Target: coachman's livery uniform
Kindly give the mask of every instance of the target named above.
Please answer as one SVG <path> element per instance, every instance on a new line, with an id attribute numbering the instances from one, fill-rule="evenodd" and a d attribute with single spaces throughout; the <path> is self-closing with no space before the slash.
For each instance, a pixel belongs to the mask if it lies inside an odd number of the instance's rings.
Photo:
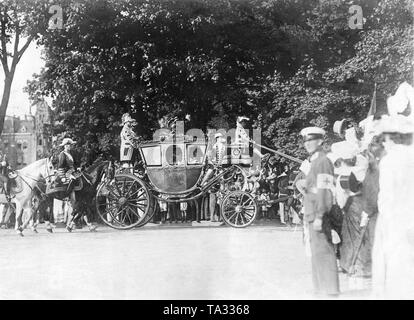
<path id="1" fill-rule="evenodd" d="M 141 140 L 139 136 L 134 132 L 134 128 L 135 120 L 131 118 L 130 114 L 124 114 L 122 118 L 122 122 L 123 126 L 120 136 L 121 136 L 121 140 L 120 159 L 123 162 L 128 162 L 132 161 L 134 148 L 137 149 Z"/>

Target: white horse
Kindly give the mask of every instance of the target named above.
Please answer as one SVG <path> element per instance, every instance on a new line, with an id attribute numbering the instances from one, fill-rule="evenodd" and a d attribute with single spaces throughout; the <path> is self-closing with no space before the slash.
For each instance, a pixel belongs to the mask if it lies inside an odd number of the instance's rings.
<path id="1" fill-rule="evenodd" d="M 16 170 L 17 176 L 16 180 L 18 188 L 11 188 L 10 195 L 11 193 L 12 198 L 10 202 L 15 204 L 16 210 L 15 229 L 18 235 L 23 236 L 23 231 L 32 219 L 33 212 L 32 209 L 32 192 L 38 182 L 45 179 L 48 176 L 49 160 L 46 158 L 33 162 L 33 163 L 19 170 Z M 5 194 L 0 194 L 0 203 L 8 203 Z M 27 217 L 26 221 L 22 221 L 22 216 L 24 211 L 27 212 Z M 33 226 L 33 231 L 36 231 L 35 226 Z"/>

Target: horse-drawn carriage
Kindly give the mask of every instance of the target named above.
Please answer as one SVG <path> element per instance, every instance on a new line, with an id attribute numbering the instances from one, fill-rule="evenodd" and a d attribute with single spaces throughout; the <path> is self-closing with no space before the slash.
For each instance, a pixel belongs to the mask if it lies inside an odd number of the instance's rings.
<path id="1" fill-rule="evenodd" d="M 97 190 L 96 201 L 97 211 L 104 223 L 116 229 L 128 229 L 142 226 L 151 220 L 156 210 L 157 200 L 177 203 L 194 201 L 203 196 L 210 190 L 216 189 L 221 195 L 220 212 L 223 221 L 230 226 L 239 228 L 248 226 L 254 221 L 258 210 L 257 204 L 253 195 L 236 187 L 236 180 L 242 180 L 246 183 L 246 170 L 239 165 L 227 161 L 222 167 L 214 166 L 214 175 L 206 179 L 206 173 L 212 168 L 206 161 L 208 144 L 204 139 L 198 140 L 184 136 L 171 139 L 146 142 L 140 145 L 139 150 L 145 171 L 144 175 L 137 175 L 132 169 L 128 172 L 119 172 L 111 179 L 106 180 Z"/>

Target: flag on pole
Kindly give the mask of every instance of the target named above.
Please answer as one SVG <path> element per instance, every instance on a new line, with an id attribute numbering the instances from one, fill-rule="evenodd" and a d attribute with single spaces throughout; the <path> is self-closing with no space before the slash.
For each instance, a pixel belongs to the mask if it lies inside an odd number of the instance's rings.
<path id="1" fill-rule="evenodd" d="M 376 98 L 377 84 L 375 83 L 373 96 L 372 96 L 370 108 L 368 113 L 367 117 L 374 116 L 376 112 Z"/>
<path id="2" fill-rule="evenodd" d="M 361 150 L 365 150 L 368 146 L 371 141 L 374 134 L 373 130 L 374 122 L 374 115 L 376 114 L 377 110 L 376 106 L 377 84 L 375 83 L 373 96 L 372 96 L 370 108 L 368 112 L 367 117 L 364 119 L 359 123 L 359 127 L 363 128 L 364 132 L 364 134 L 361 141 Z"/>

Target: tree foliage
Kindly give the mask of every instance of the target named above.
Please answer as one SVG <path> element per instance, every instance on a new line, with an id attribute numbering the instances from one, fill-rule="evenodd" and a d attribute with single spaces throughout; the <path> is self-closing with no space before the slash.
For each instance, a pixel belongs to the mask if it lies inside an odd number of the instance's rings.
<path id="1" fill-rule="evenodd" d="M 203 129 L 208 127 L 227 128 L 234 127 L 236 116 L 242 113 L 253 118 L 256 125 L 262 127 L 265 143 L 297 156 L 304 156 L 298 142 L 298 132 L 305 125 L 319 125 L 330 130 L 334 121 L 346 118 L 355 121 L 361 120 L 368 110 L 374 83 L 386 94 L 392 93 L 399 81 L 412 81 L 412 17 L 408 0 L 354 1 L 314 0 L 185 0 L 125 1 L 106 0 L 98 1 L 87 0 L 76 4 L 70 1 L 62 2 L 64 14 L 64 26 L 62 30 L 49 30 L 42 35 L 46 65 L 43 71 L 27 86 L 33 100 L 45 95 L 53 96 L 58 124 L 55 129 L 57 134 L 75 136 L 80 142 L 86 155 L 92 158 L 101 153 L 117 153 L 119 145 L 120 120 L 123 112 L 130 111 L 138 121 L 139 133 L 149 139 L 160 117 L 167 115 L 191 115 L 191 126 Z M 363 30 L 349 29 L 349 8 L 353 3 L 363 6 L 365 21 Z"/>

